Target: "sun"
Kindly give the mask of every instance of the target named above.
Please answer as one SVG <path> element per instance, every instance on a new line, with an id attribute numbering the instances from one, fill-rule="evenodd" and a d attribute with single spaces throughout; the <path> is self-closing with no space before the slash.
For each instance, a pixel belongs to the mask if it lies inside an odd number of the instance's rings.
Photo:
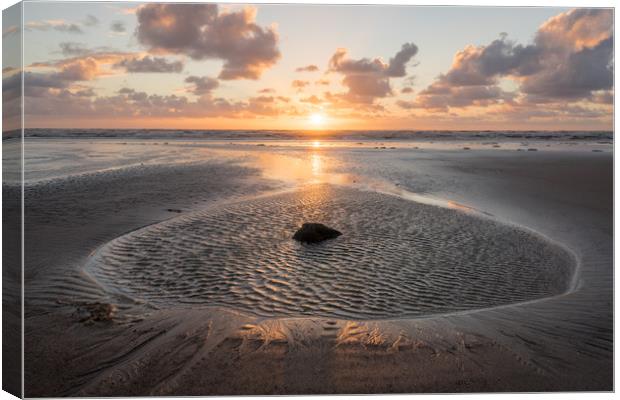
<path id="1" fill-rule="evenodd" d="M 310 123 L 316 126 L 320 126 L 324 124 L 325 122 L 325 117 L 323 114 L 319 113 L 314 113 L 310 115 L 309 118 Z"/>

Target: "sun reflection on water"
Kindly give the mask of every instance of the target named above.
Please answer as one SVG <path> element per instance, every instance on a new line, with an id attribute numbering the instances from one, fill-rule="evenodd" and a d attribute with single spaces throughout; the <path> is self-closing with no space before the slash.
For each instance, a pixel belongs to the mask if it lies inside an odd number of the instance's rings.
<path id="1" fill-rule="evenodd" d="M 315 177 L 320 176 L 321 172 L 322 162 L 322 158 L 319 154 L 313 153 L 311 156 L 311 163 L 312 173 Z"/>
<path id="2" fill-rule="evenodd" d="M 333 171 L 340 165 L 340 161 L 329 153 L 325 153 L 320 141 L 314 141 L 309 143 L 309 147 L 304 150 L 289 154 L 285 154 L 262 149 L 256 152 L 246 163 L 250 166 L 258 168 L 266 178 L 280 180 L 300 185 L 323 183 L 333 183 L 337 184 L 350 183 L 354 180 L 349 174 L 344 174 Z"/>

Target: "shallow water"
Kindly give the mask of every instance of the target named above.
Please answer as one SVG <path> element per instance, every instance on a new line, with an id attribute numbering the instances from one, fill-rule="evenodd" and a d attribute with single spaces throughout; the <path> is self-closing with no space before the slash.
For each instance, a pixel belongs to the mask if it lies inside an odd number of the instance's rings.
<path id="1" fill-rule="evenodd" d="M 606 134 L 600 133 L 593 136 L 585 132 L 571 141 L 572 134 L 547 135 L 545 140 L 534 134 L 512 136 L 486 133 L 480 137 L 472 134 L 460 135 L 452 134 L 437 137 L 426 135 L 403 141 L 401 134 L 385 140 L 379 133 L 371 133 L 358 139 L 336 140 L 309 133 L 306 139 L 284 139 L 279 136 L 274 138 L 256 135 L 243 139 L 205 139 L 201 136 L 192 140 L 179 136 L 156 138 L 124 136 L 106 138 L 92 137 L 63 137 L 60 132 L 55 132 L 60 137 L 27 137 L 24 146 L 24 170 L 26 183 L 32 183 L 65 177 L 145 165 L 172 164 L 218 160 L 223 161 L 245 162 L 248 166 L 260 168 L 271 179 L 316 181 L 317 175 L 321 175 L 321 180 L 339 184 L 345 179 L 352 180 L 351 176 L 336 175 L 335 167 L 342 166 L 344 158 L 361 154 L 363 163 L 371 162 L 377 158 L 398 159 L 404 152 L 424 157 L 426 151 L 495 152 L 519 150 L 526 154 L 528 148 L 535 148 L 541 152 L 557 151 L 598 152 L 612 152 L 613 145 Z M 5 161 L 9 165 L 18 165 L 21 161 L 19 153 L 7 151 Z M 22 176 L 5 175 L 6 183 L 18 183 Z M 19 145 L 15 140 L 7 140 L 2 143 L 8 148 Z M 354 167 L 359 168 L 359 160 L 355 160 Z M 376 163 L 374 167 L 381 168 L 383 163 Z M 344 171 L 350 175 L 357 171 Z"/>
<path id="2" fill-rule="evenodd" d="M 263 316 L 318 316 L 363 319 L 418 316 L 489 307 L 525 301 L 560 294 L 568 288 L 574 262 L 564 250 L 529 232 L 454 210 L 420 204 L 384 194 L 338 187 L 328 184 L 313 184 L 295 192 L 258 198 L 183 215 L 133 232 L 109 242 L 91 258 L 87 270 L 109 289 L 160 307 L 184 305 L 225 306 Z M 344 233 L 340 237 L 316 245 L 300 244 L 290 238 L 298 226 L 307 221 L 326 223 Z"/>

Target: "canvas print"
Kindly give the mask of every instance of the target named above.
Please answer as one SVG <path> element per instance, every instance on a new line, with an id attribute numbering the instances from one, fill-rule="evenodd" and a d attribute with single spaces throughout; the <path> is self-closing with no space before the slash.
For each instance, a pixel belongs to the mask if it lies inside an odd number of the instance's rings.
<path id="1" fill-rule="evenodd" d="M 613 391 L 613 125 L 614 10 L 610 8 L 476 7 L 395 5 L 67 2 L 21 2 L 3 11 L 3 283 L 3 389 L 19 397 L 156 396 Z"/>

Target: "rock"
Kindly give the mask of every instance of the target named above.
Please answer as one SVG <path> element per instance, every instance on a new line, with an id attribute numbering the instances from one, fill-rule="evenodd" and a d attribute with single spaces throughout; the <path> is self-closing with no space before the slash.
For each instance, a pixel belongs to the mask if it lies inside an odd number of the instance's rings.
<path id="1" fill-rule="evenodd" d="M 92 323 L 94 321 L 100 322 L 101 321 L 111 321 L 113 317 L 117 310 L 116 305 L 96 302 L 94 303 L 88 303 L 82 304 L 77 307 L 77 311 L 76 315 L 80 322 L 88 323 Z"/>
<path id="2" fill-rule="evenodd" d="M 336 230 L 319 223 L 304 223 L 301 228 L 297 230 L 293 236 L 293 239 L 301 242 L 312 243 L 317 243 L 329 239 L 333 239 L 343 234 Z"/>

